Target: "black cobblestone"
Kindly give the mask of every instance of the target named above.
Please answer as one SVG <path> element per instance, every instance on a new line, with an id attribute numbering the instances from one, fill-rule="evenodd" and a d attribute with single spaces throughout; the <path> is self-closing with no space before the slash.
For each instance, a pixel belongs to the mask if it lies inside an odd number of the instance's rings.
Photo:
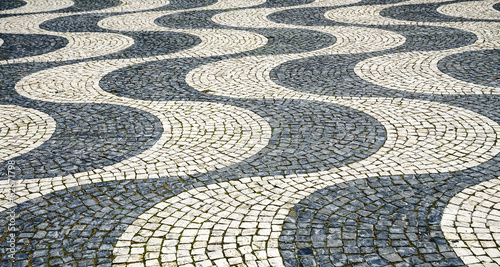
<path id="1" fill-rule="evenodd" d="M 500 87 L 500 50 L 485 50 L 481 51 L 476 51 L 457 54 L 444 58 L 439 62 L 438 66 L 441 71 L 457 79 L 481 85 L 495 87 Z"/>
<path id="2" fill-rule="evenodd" d="M 463 262 L 458 258 L 444 238 L 440 228 L 440 218 L 448 200 L 463 189 L 470 186 L 489 179 L 496 178 L 497 172 L 491 173 L 489 166 L 498 164 L 500 157 L 496 158 L 471 170 L 461 172 L 424 175 L 415 175 L 374 177 L 347 182 L 316 191 L 293 208 L 285 220 L 284 229 L 280 237 L 281 253 L 287 266 L 297 266 L 295 263 L 309 257 L 302 252 L 309 251 L 319 263 L 325 261 L 325 257 L 319 257 L 317 251 L 329 251 L 329 263 L 335 266 L 338 264 L 350 266 L 363 262 L 371 266 L 403 265 L 412 266 L 430 264 L 427 266 L 464 266 Z M 311 242 L 301 239 L 300 232 L 311 232 Z M 320 266 L 318 263 L 307 266 Z"/>
<path id="3" fill-rule="evenodd" d="M 198 101 L 225 104 L 249 110 L 267 121 L 273 131 L 268 145 L 254 155 L 230 166 L 206 173 L 156 179 L 112 181 L 71 187 L 44 195 L 16 206 L 18 238 L 15 262 L 9 262 L 5 253 L 8 217 L 6 210 L 0 213 L 0 243 L 2 266 L 112 266 L 114 245 L 127 228 L 143 213 L 158 203 L 194 188 L 247 177 L 315 173 L 362 160 L 374 154 L 387 140 L 383 125 L 367 114 L 351 108 L 317 101 L 290 99 L 245 99 L 215 96 L 208 92 L 194 90 L 184 80 L 188 72 L 202 65 L 230 58 L 302 53 L 332 46 L 337 40 L 335 36 L 308 29 L 277 28 L 255 29 L 223 26 L 211 21 L 212 16 L 232 9 L 207 11 L 188 11 L 161 17 L 154 22 L 161 26 L 182 29 L 232 29 L 253 32 L 268 38 L 267 45 L 246 52 L 202 58 L 181 58 L 136 64 L 107 74 L 100 82 L 102 89 L 117 96 L 150 101 Z M 317 191 L 304 199 L 292 209 L 285 220 L 278 244 L 285 266 L 463 266 L 464 262 L 458 257 L 444 236 L 440 226 L 443 210 L 449 200 L 463 189 L 500 176 L 500 155 L 494 159 L 463 171 L 437 174 L 371 177 L 338 184 Z M 97 26 L 100 20 L 122 13 L 72 15 L 47 21 L 39 25 L 42 29 L 55 32 L 107 32 L 132 37 L 136 43 L 122 51 L 94 58 L 45 63 L 4 64 L 0 66 L 0 104 L 32 108 L 47 114 L 56 120 L 57 128 L 52 137 L 41 146 L 16 158 L 20 179 L 47 178 L 97 169 L 122 161 L 147 150 L 160 138 L 163 128 L 158 119 L 150 114 L 129 107 L 104 104 L 64 104 L 27 99 L 15 92 L 14 86 L 21 78 L 45 69 L 71 64 L 98 60 L 138 58 L 164 55 L 191 48 L 199 44 L 201 39 L 194 35 L 171 32 L 140 32 L 107 30 Z M 403 35 L 407 41 L 399 47 L 368 53 L 318 56 L 289 61 L 276 67 L 271 73 L 272 81 L 295 91 L 320 95 L 402 98 L 434 101 L 473 111 L 500 123 L 499 95 L 441 95 L 393 90 L 364 81 L 354 73 L 354 66 L 362 60 L 378 56 L 404 52 L 449 50 L 473 44 L 478 38 L 472 33 L 453 28 L 417 25 L 397 25 L 369 26 L 336 22 L 326 19 L 323 13 L 336 8 L 399 3 L 403 0 L 367 0 L 339 7 L 293 8 L 313 0 L 269 1 L 253 8 L 292 8 L 271 14 L 267 18 L 275 22 L 304 26 L 353 26 L 386 30 Z M 454 78 L 479 85 L 498 87 L 499 50 L 482 50 L 455 54 L 442 59 L 438 66 L 442 72 Z M 65 38 L 49 35 L 1 34 L 0 60 L 13 59 L 50 53 L 66 46 L 68 42 Z M 383 10 L 380 15 L 404 21 L 447 22 L 498 22 L 498 20 L 477 20 L 446 16 L 435 11 L 440 5 L 461 2 L 393 6 Z M 93 1 L 76 0 L 73 6 L 48 13 L 92 11 L 113 7 L 122 3 L 116 0 Z M 171 0 L 169 4 L 153 10 L 180 10 L 211 5 L 217 1 Z M 0 1 L 0 11 L 23 6 L 24 1 Z M 7 162 L 2 162 L 0 168 L 5 170 Z M 500 12 L 500 3 L 492 7 Z"/>
<path id="4" fill-rule="evenodd" d="M 56 121 L 58 126 L 52 137 L 41 146 L 23 155 L 13 159 L 19 168 L 18 178 L 24 179 L 54 177 L 74 173 L 88 171 L 122 161 L 151 147 L 161 135 L 163 128 L 160 122 L 156 117 L 141 111 L 126 107 L 120 107 L 112 105 L 80 104 L 60 104 L 47 106 L 42 104 L 36 108 L 51 115 Z M 7 162 L 0 163 L 0 168 L 5 169 Z"/>

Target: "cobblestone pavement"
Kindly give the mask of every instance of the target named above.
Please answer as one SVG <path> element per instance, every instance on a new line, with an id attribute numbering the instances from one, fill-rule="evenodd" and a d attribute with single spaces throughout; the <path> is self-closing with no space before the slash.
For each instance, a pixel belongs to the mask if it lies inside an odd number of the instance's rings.
<path id="1" fill-rule="evenodd" d="M 3 266 L 423 266 L 500 266 L 500 0 L 163 0 L 0 0 L 0 256 Z"/>

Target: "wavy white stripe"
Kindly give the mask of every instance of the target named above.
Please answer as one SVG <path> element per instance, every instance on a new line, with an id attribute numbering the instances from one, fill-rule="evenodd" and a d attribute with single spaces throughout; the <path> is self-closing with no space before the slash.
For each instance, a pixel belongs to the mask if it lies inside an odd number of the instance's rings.
<path id="1" fill-rule="evenodd" d="M 0 61 L 0 65 L 7 64 L 33 62 L 44 62 L 82 59 L 106 55 L 126 49 L 134 44 L 134 39 L 120 34 L 110 33 L 86 32 L 71 32 L 65 33 L 48 31 L 40 28 L 39 25 L 46 21 L 57 18 L 68 16 L 68 14 L 34 14 L 12 17 L 0 18 L 0 32 L 14 34 L 40 34 L 64 37 L 68 40 L 68 44 L 62 48 L 52 52 L 34 56 Z"/>
<path id="2" fill-rule="evenodd" d="M 105 18 L 99 21 L 97 25 L 105 29 L 120 31 L 167 31 L 171 29 L 157 25 L 154 21 L 158 18 L 168 15 L 179 13 L 179 11 L 150 11 L 148 12 L 133 13 L 127 14 L 123 14 Z"/>
<path id="3" fill-rule="evenodd" d="M 371 25 L 423 25 L 449 27 L 469 31 L 477 36 L 477 40 L 474 44 L 454 49 L 442 51 L 431 51 L 396 53 L 370 58 L 358 63 L 355 68 L 356 75 L 369 82 L 392 89 L 422 93 L 441 94 L 500 94 L 500 88 L 477 85 L 456 79 L 440 71 L 437 65 L 440 60 L 447 56 L 468 51 L 500 48 L 500 27 L 491 27 L 500 24 L 489 22 L 461 22 L 439 23 L 397 20 L 380 16 L 379 12 L 388 6 L 378 5 L 369 6 L 340 8 L 326 12 L 325 17 L 334 21 Z M 404 2 L 396 5 L 405 5 L 410 2 Z"/>
<path id="4" fill-rule="evenodd" d="M 370 58 L 358 63 L 355 68 L 356 74 L 363 79 L 372 83 L 397 90 L 436 94 L 496 94 L 500 93 L 500 88 L 479 85 L 456 79 L 440 71 L 437 65 L 441 59 L 454 54 L 472 51 L 495 49 L 500 49 L 500 27 L 492 27 L 492 25 L 500 26 L 500 24 L 481 22 L 466 22 L 460 23 L 432 24 L 436 26 L 452 27 L 474 33 L 477 37 L 477 41 L 470 45 L 450 50 L 436 51 L 428 51 L 396 53 Z"/>
<path id="5" fill-rule="evenodd" d="M 272 12 L 300 7 L 333 6 L 348 3 L 322 0 L 307 5 L 274 9 L 251 10 L 225 12 L 211 18 L 220 24 L 244 27 L 290 27 L 320 31 L 337 36 L 337 42 L 330 47 L 311 52 L 287 55 L 230 59 L 204 65 L 190 72 L 187 77 L 188 83 L 196 89 L 214 94 L 246 98 L 304 99 L 347 106 L 368 114 L 384 125 L 387 133 L 387 141 L 376 153 L 361 161 L 330 170 L 312 174 L 248 178 L 196 188 L 160 203 L 139 217 L 120 238 L 115 247 L 115 264 L 160 265 L 175 265 L 191 264 L 224 266 L 241 264 L 269 266 L 280 266 L 282 262 L 278 248 L 278 240 L 285 217 L 296 203 L 318 189 L 344 181 L 371 176 L 434 173 L 457 171 L 476 166 L 491 159 L 500 152 L 499 136 L 500 125 L 486 117 L 465 109 L 440 103 L 417 100 L 385 98 L 347 98 L 322 96 L 297 92 L 275 84 L 268 75 L 273 68 L 286 61 L 319 55 L 357 53 L 383 50 L 401 45 L 405 41 L 403 36 L 387 31 L 355 27 L 314 27 L 286 26 L 269 21 L 266 17 Z M 168 55 L 149 58 L 97 61 L 68 65 L 46 70 L 27 76 L 16 84 L 16 91 L 26 97 L 46 101 L 70 103 L 98 103 L 128 106 L 145 111 L 159 118 L 165 128 L 162 136 L 150 149 L 125 161 L 93 171 L 55 178 L 26 180 L 19 183 L 17 204 L 51 192 L 73 186 L 96 182 L 124 179 L 140 179 L 205 172 L 233 164 L 253 155 L 266 145 L 271 135 L 271 128 L 261 117 L 247 110 L 221 104 L 190 102 L 146 101 L 123 98 L 104 92 L 99 86 L 99 81 L 109 72 L 139 63 L 177 57 L 200 57 L 242 52 L 264 46 L 268 40 L 263 36 L 243 31 L 229 30 L 191 30 L 171 29 L 153 24 L 156 18 L 179 11 L 137 13 L 111 17 L 98 22 L 101 27 L 122 31 L 172 31 L 193 34 L 201 38 L 203 43 L 195 47 Z M 330 19 L 372 24 L 414 24 L 418 23 L 383 18 L 378 13 L 388 5 L 334 9 L 326 14 Z M 470 31 L 478 35 L 478 41 L 467 49 L 492 49 L 498 46 L 500 29 L 491 27 L 491 23 L 474 22 L 470 23 L 419 23 L 425 25 L 449 26 Z M 38 27 L 41 20 L 56 15 L 33 16 L 38 22 L 18 22 L 13 19 L 0 19 L 0 28 L 5 27 L 14 33 L 27 33 L 48 34 Z M 395 60 L 411 62 L 413 54 L 401 53 L 362 62 L 370 69 L 379 69 L 381 64 L 394 64 Z M 264 1 L 231 1 L 227 0 L 199 10 L 254 6 Z M 445 52 L 421 52 L 431 60 L 422 72 L 414 71 L 417 75 L 435 67 L 435 59 L 443 56 Z M 404 79 L 407 69 L 397 66 L 395 82 Z M 419 0 L 399 4 L 429 3 L 429 0 Z M 499 214 L 495 211 L 488 219 L 496 222 Z M 415 62 L 426 62 L 422 55 Z M 365 79 L 376 79 L 374 75 L 366 75 Z M 479 218 L 484 214 L 478 213 L 474 218 Z M 355 10 L 361 10 L 357 18 Z"/>
<path id="6" fill-rule="evenodd" d="M 162 16 L 185 12 L 200 10 L 215 10 L 219 9 L 242 8 L 250 7 L 256 5 L 262 4 L 266 0 L 220 0 L 211 5 L 207 6 L 178 10 L 154 11 L 149 11 L 119 15 L 107 18 L 100 21 L 98 25 L 103 28 L 128 31 L 128 30 L 141 31 L 164 31 L 167 29 L 154 23 L 154 20 Z M 138 20 L 136 24 L 134 20 Z"/>
<path id="7" fill-rule="evenodd" d="M 449 172 L 461 170 L 473 167 L 490 160 L 500 152 L 500 144 L 497 139 L 500 135 L 500 125 L 486 117 L 471 111 L 457 107 L 444 104 L 419 100 L 395 99 L 373 99 L 360 100 L 334 99 L 327 97 L 331 102 L 357 109 L 370 115 L 384 125 L 388 136 L 385 144 L 373 155 L 366 159 L 352 165 L 357 166 L 355 170 L 361 172 L 367 171 L 369 176 L 375 176 L 397 174 L 416 174 Z"/>
<path id="8" fill-rule="evenodd" d="M 347 23 L 366 25 L 420 25 L 444 27 L 454 28 L 471 32 L 479 38 L 471 47 L 475 49 L 492 49 L 499 46 L 499 34 L 500 28 L 496 22 L 430 22 L 414 21 L 400 20 L 384 17 L 380 15 L 380 10 L 381 11 L 389 6 L 384 5 L 371 5 L 367 6 L 358 6 L 338 8 L 327 11 L 324 15 L 324 17 L 333 21 Z M 412 1 L 398 3 L 390 6 L 397 6 L 423 2 L 424 4 L 430 2 L 426 0 Z M 432 1 L 433 2 L 442 2 L 442 0 Z"/>
<path id="9" fill-rule="evenodd" d="M 387 141 L 376 153 L 364 160 L 327 171 L 311 174 L 247 178 L 196 188 L 159 203 L 139 217 L 121 236 L 114 249 L 114 264 L 118 266 L 129 264 L 177 265 L 192 264 L 224 266 L 231 264 L 282 266 L 278 245 L 284 219 L 294 205 L 316 190 L 341 182 L 373 176 L 450 172 L 468 168 L 490 159 L 500 152 L 500 146 L 497 141 L 500 125 L 473 112 L 438 103 L 403 99 L 344 99 L 335 102 L 358 109 L 376 118 L 386 127 Z M 470 136 L 470 129 L 478 129 L 477 133 Z M 483 121 L 473 121 L 479 117 Z M 483 159 L 477 158 L 487 154 Z"/>
<path id="10" fill-rule="evenodd" d="M 164 129 L 162 136 L 151 148 L 136 156 L 113 165 L 84 173 L 55 178 L 26 180 L 18 185 L 22 187 L 27 185 L 33 197 L 70 186 L 95 182 L 124 179 L 138 179 L 199 173 L 210 171 L 237 163 L 255 154 L 266 146 L 271 134 L 271 129 L 267 122 L 259 116 L 247 110 L 227 105 L 201 102 L 145 101 L 118 97 L 102 90 L 99 86 L 99 81 L 109 72 L 143 61 L 138 59 L 86 62 L 53 68 L 38 72 L 21 79 L 15 86 L 18 93 L 33 99 L 55 102 L 70 103 L 100 103 L 127 106 L 145 111 L 157 117 L 162 122 Z M 21 194 L 26 194 L 25 189 L 17 190 Z M 20 204 L 28 198 L 19 198 Z"/>
<path id="11" fill-rule="evenodd" d="M 496 4 L 500 2 L 500 1 L 496 0 L 486 0 L 484 1 L 480 1 L 462 2 L 445 5 L 438 8 L 437 11 L 445 15 L 456 17 L 474 19 L 483 19 L 500 20 L 500 12 L 492 7 Z"/>
<path id="12" fill-rule="evenodd" d="M 224 9 L 241 8 L 245 8 L 262 4 L 266 2 L 266 0 L 218 0 L 217 2 L 211 5 L 204 7 L 194 8 L 188 10 L 209 10 Z M 186 10 L 182 10 L 183 13 Z"/>
<path id="13" fill-rule="evenodd" d="M 45 12 L 54 11 L 70 7 L 74 5 L 74 2 L 70 0 L 24 0 L 27 4 L 18 8 L 0 11 L 0 14 L 17 14 L 28 13 Z M 78 12 L 71 13 L 71 15 L 76 14 L 90 13 L 125 12 L 131 12 L 152 9 L 164 6 L 169 4 L 171 2 L 168 0 L 121 0 L 120 4 L 114 7 L 99 10 L 95 10 L 83 12 Z"/>
<path id="14" fill-rule="evenodd" d="M 295 26 L 284 24 L 276 23 L 266 18 L 277 9 L 248 9 L 246 10 L 239 10 L 222 13 L 216 15 L 211 18 L 214 22 L 227 26 L 237 27 L 264 28 L 285 28 L 302 29 L 316 31 L 334 35 L 337 39 L 336 43 L 328 48 L 324 48 L 314 52 L 304 53 L 300 54 L 301 57 L 320 55 L 350 53 L 358 53 L 378 51 L 395 47 L 404 44 L 405 37 L 394 32 L 385 30 L 361 27 L 355 27 L 333 26 L 328 27 L 322 26 Z"/>
<path id="15" fill-rule="evenodd" d="M 233 27 L 260 28 L 271 28 L 275 27 L 286 28 L 299 28 L 299 27 L 287 24 L 277 23 L 272 21 L 266 18 L 271 14 L 283 10 L 287 10 L 284 8 L 261 8 L 257 9 L 235 10 L 233 11 L 225 12 L 214 15 L 211 20 L 221 25 Z"/>
<path id="16" fill-rule="evenodd" d="M 496 266 L 500 265 L 500 177 L 465 189 L 452 198 L 444 210 L 441 223 L 441 227 L 445 237 L 456 253 L 464 262 L 467 266 Z"/>
<path id="17" fill-rule="evenodd" d="M 19 181 L 16 186 L 18 186 L 16 204 L 39 196 L 69 187 L 91 183 L 106 181 L 129 179 L 142 179 L 200 173 L 211 171 L 231 165 L 252 156 L 266 146 L 271 134 L 271 129 L 267 122 L 254 113 L 243 109 L 227 105 L 199 102 L 163 102 L 127 101 L 129 106 L 149 112 L 160 120 L 164 128 L 161 137 L 152 147 L 138 155 L 109 166 L 87 172 L 59 177 L 39 179 L 31 179 Z M 0 185 L 5 185 L 6 181 L 1 181 Z M 3 206 L 2 210 L 8 208 Z"/>
<path id="18" fill-rule="evenodd" d="M 337 37 L 336 43 L 328 47 L 314 51 L 302 53 L 271 56 L 255 56 L 223 60 L 201 66 L 189 72 L 186 76 L 186 82 L 192 87 L 200 91 L 209 90 L 211 94 L 235 97 L 251 98 L 272 97 L 285 97 L 297 93 L 274 83 L 270 77 L 271 71 L 278 66 L 288 61 L 315 56 L 335 54 L 370 52 L 399 46 L 405 42 L 405 38 L 402 36 L 389 31 L 375 29 L 369 30 L 357 27 L 314 27 L 316 30 L 331 34 Z"/>
<path id="19" fill-rule="evenodd" d="M 124 266 L 128 264 L 136 264 L 133 266 L 180 266 L 192 264 L 198 266 L 283 266 L 278 247 L 278 240 L 284 219 L 289 209 L 309 194 L 320 188 L 317 183 L 321 178 L 309 183 L 303 178 L 272 179 L 255 177 L 201 187 L 185 192 L 158 204 L 143 214 L 131 225 L 127 229 L 117 242 L 113 253 L 115 257 L 113 262 L 114 266 Z"/>
<path id="20" fill-rule="evenodd" d="M 500 132 L 500 126 L 492 120 L 473 112 L 456 107 L 427 101 L 398 99 L 344 98 L 327 97 L 303 94 L 296 94 L 289 97 L 327 102 L 351 107 L 366 113 L 378 120 L 387 130 L 387 141 L 379 151 L 370 157 L 357 163 L 339 169 L 339 173 L 353 174 L 361 178 L 371 176 L 405 174 L 417 174 L 447 172 L 460 170 L 476 166 L 493 158 L 500 150 L 497 140 Z M 97 90 L 91 88 L 98 86 L 83 82 L 87 87 L 75 91 L 80 94 L 86 95 L 95 102 L 109 103 L 127 105 L 147 111 L 160 118 L 165 117 L 159 112 L 164 111 L 165 107 L 151 108 L 151 104 L 140 104 L 141 101 L 133 101 L 125 99 L 111 101 L 112 97 L 89 93 Z M 38 188 L 52 188 L 52 180 L 44 179 L 40 181 L 24 181 L 28 183 L 43 183 L 47 185 Z M 69 80 L 59 83 L 53 87 L 65 87 L 63 83 L 77 86 L 77 82 Z M 82 175 L 92 180 L 100 181 L 100 176 L 89 173 Z M 59 92 L 69 98 L 77 99 L 81 96 Z M 109 168 L 122 170 L 121 163 Z M 156 175 L 157 166 L 149 170 L 152 174 Z M 270 128 L 268 132 L 262 139 L 268 139 L 270 132 Z M 266 127 L 266 123 L 262 121 L 260 127 Z M 127 179 L 137 177 L 132 173 Z M 32 191 L 37 191 L 36 186 L 32 185 Z M 71 177 L 63 179 L 75 182 Z M 31 81 L 27 81 L 27 86 L 32 86 Z M 129 165 L 129 161 L 124 161 L 125 165 Z M 130 162 L 136 161 L 135 157 Z M 97 66 L 91 66 L 94 70 Z M 37 80 L 38 76 L 32 79 Z M 151 148 L 148 153 L 155 148 Z"/>
<path id="21" fill-rule="evenodd" d="M 357 109 L 372 116 L 384 125 L 388 133 L 395 133 L 394 140 L 403 138 L 404 142 L 399 141 L 394 144 L 405 144 L 396 146 L 390 145 L 388 151 L 381 147 L 380 162 L 367 165 L 377 165 L 392 162 L 389 166 L 393 164 L 403 172 L 409 171 L 418 173 L 448 171 L 457 167 L 465 168 L 474 166 L 490 159 L 499 152 L 496 142 L 491 143 L 498 135 L 500 125 L 491 120 L 474 112 L 448 105 L 414 100 L 368 99 L 340 98 L 308 94 L 294 91 L 276 84 L 271 79 L 269 74 L 274 66 L 291 59 L 297 59 L 292 54 L 282 56 L 248 57 L 224 60 L 202 66 L 189 72 L 186 78 L 186 82 L 195 89 L 213 94 L 242 98 L 270 98 L 303 99 L 322 101 L 343 105 Z M 463 153 L 464 149 L 472 151 L 480 150 L 482 152 L 467 155 Z M 466 137 L 470 129 L 476 129 L 478 133 Z M 407 165 L 408 160 L 418 164 L 412 167 Z M 449 152 L 456 153 L 461 156 L 452 156 Z M 434 120 L 438 120 L 440 124 L 434 124 Z M 425 124 L 432 128 L 421 127 Z"/>
<path id="22" fill-rule="evenodd" d="M 171 2 L 168 0 L 121 0 L 121 3 L 117 6 L 99 10 L 91 11 L 87 13 L 91 13 L 124 12 L 130 12 L 141 11 L 161 7 L 169 4 Z"/>
<path id="23" fill-rule="evenodd" d="M 267 38 L 259 34 L 246 31 L 236 30 L 214 29 L 175 29 L 160 26 L 154 23 L 156 19 L 165 15 L 176 13 L 171 11 L 161 11 L 157 12 L 149 12 L 128 14 L 110 17 L 99 21 L 98 25 L 106 29 L 121 31 L 167 31 L 190 34 L 198 36 L 202 41 L 199 45 L 167 56 L 171 57 L 204 57 L 229 54 L 247 51 L 263 46 L 268 42 Z M 158 59 L 163 57 L 157 57 Z"/>
<path id="24" fill-rule="evenodd" d="M 338 22 L 358 24 L 369 25 L 427 25 L 427 22 L 413 21 L 400 20 L 384 17 L 380 15 L 380 11 L 389 7 L 397 6 L 401 6 L 413 4 L 424 4 L 446 2 L 450 0 L 411 0 L 389 5 L 373 5 L 357 6 L 343 7 L 327 11 L 324 15 L 325 18 Z"/>
<path id="25" fill-rule="evenodd" d="M 111 33 L 91 33 L 88 32 L 84 33 L 74 33 L 56 34 L 67 39 L 69 43 L 64 47 L 55 51 L 35 56 L 0 61 L 0 65 L 3 64 L 23 63 L 32 62 L 44 62 L 57 61 L 74 60 L 102 56 L 123 50 L 131 46 L 135 42 L 134 39 L 123 35 Z"/>
<path id="26" fill-rule="evenodd" d="M 480 85 L 467 82 L 451 77 L 439 70 L 438 63 L 447 56 L 462 52 L 469 51 L 470 48 L 464 48 L 447 51 L 395 53 L 377 57 L 370 58 L 360 62 L 355 66 L 354 71 L 359 77 L 371 83 L 379 85 L 390 89 L 420 93 L 441 94 L 457 94 L 461 95 L 470 94 L 500 94 L 500 88 Z"/>
<path id="27" fill-rule="evenodd" d="M 267 16 L 273 13 L 292 9 L 318 7 L 332 7 L 353 4 L 361 1 L 359 0 L 350 0 L 346 1 L 338 0 L 320 0 L 307 4 L 288 7 L 274 8 L 265 8 L 251 9 L 237 10 L 220 13 L 213 16 L 210 20 L 222 25 L 235 27 L 258 28 L 278 27 L 283 28 L 310 28 L 307 27 L 292 25 L 281 23 L 277 23 L 267 19 Z"/>
<path id="28" fill-rule="evenodd" d="M 51 32 L 42 29 L 38 26 L 46 21 L 57 18 L 68 16 L 68 14 L 54 13 L 48 14 L 37 14 L 21 15 L 12 17 L 8 17 L 0 18 L 0 33 L 21 34 L 49 34 L 53 35 L 58 33 Z"/>
<path id="29" fill-rule="evenodd" d="M 37 110 L 11 105 L 0 105 L 0 143 L 2 147 L 0 149 L 0 163 L 21 155 L 40 146 L 52 136 L 56 128 L 56 121 L 48 115 Z"/>
<path id="30" fill-rule="evenodd" d="M 45 12 L 57 10 L 62 9 L 73 6 L 74 2 L 70 0 L 22 0 L 27 3 L 19 8 L 4 10 L 0 10 L 0 14 L 17 14 L 26 13 Z"/>

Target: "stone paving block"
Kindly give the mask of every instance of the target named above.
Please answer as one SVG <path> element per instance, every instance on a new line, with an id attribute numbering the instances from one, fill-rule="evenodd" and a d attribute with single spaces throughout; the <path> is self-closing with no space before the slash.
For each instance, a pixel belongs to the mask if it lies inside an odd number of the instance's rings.
<path id="1" fill-rule="evenodd" d="M 0 266 L 444 266 L 500 266 L 500 4 L 498 0 L 460 1 L 430 0 L 135 0 L 16 0 L 0 2 L 0 215 Z"/>

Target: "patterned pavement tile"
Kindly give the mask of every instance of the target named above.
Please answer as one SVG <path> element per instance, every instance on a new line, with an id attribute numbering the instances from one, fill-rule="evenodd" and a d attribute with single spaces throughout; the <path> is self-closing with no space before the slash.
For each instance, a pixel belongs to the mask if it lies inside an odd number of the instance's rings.
<path id="1" fill-rule="evenodd" d="M 30 13 L 47 12 L 65 8 L 72 6 L 75 2 L 68 0 L 24 0 L 20 1 L 15 1 L 11 4 L 7 5 L 7 9 L 2 8 L 0 14 L 15 14 Z M 22 4 L 18 3 L 21 2 Z"/>
<path id="2" fill-rule="evenodd" d="M 457 1 L 450 1 L 438 3 L 421 3 L 417 4 L 401 5 L 384 9 L 379 14 L 383 16 L 400 20 L 414 21 L 437 22 L 473 21 L 479 21 L 483 20 L 475 17 L 467 14 L 471 14 L 463 9 L 467 8 L 473 8 L 478 12 L 484 12 L 485 10 L 489 10 L 490 5 L 489 5 L 488 1 L 482 1 L 478 3 L 462 3 L 465 1 L 459 0 Z M 478 17 L 483 16 L 490 20 L 494 15 L 489 17 L 487 13 Z"/>
<path id="3" fill-rule="evenodd" d="M 497 65 L 500 63 L 500 50 L 479 50 L 481 51 L 466 52 L 459 54 L 454 54 L 444 58 L 438 62 L 438 66 L 441 71 L 446 74 L 457 79 L 480 85 L 491 87 L 500 87 L 500 77 L 498 76 L 498 72 L 494 71 L 500 69 Z"/>
<path id="4" fill-rule="evenodd" d="M 74 0 L 74 4 L 72 6 L 65 8 L 58 9 L 57 12 L 79 12 L 92 11 L 101 9 L 105 9 L 117 6 L 122 2 L 118 0 L 104 0 L 96 2 L 87 0 Z"/>
<path id="5" fill-rule="evenodd" d="M 128 107 L 88 104 L 79 104 L 73 105 L 64 104 L 60 105 L 51 105 L 50 110 L 40 107 L 39 109 L 47 112 L 52 120 L 57 126 L 48 139 L 35 149 L 31 151 L 13 159 L 19 169 L 17 175 L 22 179 L 52 177 L 87 171 L 120 162 L 149 148 L 158 140 L 161 135 L 163 128 L 158 118 L 146 113 Z M 33 142 L 36 137 L 32 137 Z M 6 167 L 3 163 L 2 168 Z"/>
<path id="6" fill-rule="evenodd" d="M 110 51 L 106 54 L 97 58 L 101 59 L 124 58 L 136 58 L 158 56 L 181 51 L 199 44 L 201 40 L 197 37 L 186 33 L 164 32 L 119 32 L 117 31 L 113 33 L 119 34 L 124 37 L 133 38 L 133 44 L 125 49 L 121 49 L 116 52 Z M 105 14 L 88 14 L 84 15 L 79 15 L 67 16 L 46 21 L 40 25 L 42 29 L 55 32 L 72 32 L 76 33 L 91 32 L 103 32 L 110 33 L 111 31 L 101 28 L 97 24 L 100 20 L 112 16 Z"/>
<path id="7" fill-rule="evenodd" d="M 483 212 L 491 212 L 491 218 L 487 225 L 492 227 L 491 233 L 495 235 L 495 223 L 497 211 L 492 207 L 496 202 L 494 173 L 490 173 L 484 166 L 498 163 L 499 157 L 491 161 L 474 169 L 459 172 L 423 175 L 390 176 L 372 177 L 337 184 L 317 191 L 297 204 L 286 217 L 280 241 L 281 254 L 285 260 L 285 266 L 308 266 L 312 265 L 341 266 L 367 263 L 371 266 L 412 266 L 430 264 L 434 266 L 459 266 L 470 263 L 469 259 L 458 257 L 466 254 L 457 249 L 459 240 L 456 230 L 468 233 L 459 222 L 451 220 L 450 213 L 457 214 L 456 203 L 463 203 L 464 193 L 460 193 L 460 189 L 471 188 L 463 191 L 473 195 L 473 188 L 481 188 L 486 191 L 482 197 L 489 193 L 492 198 L 488 209 Z M 490 243 L 484 246 L 494 256 L 498 246 L 490 233 Z M 492 263 L 495 257 L 490 255 L 491 259 L 482 260 L 483 263 Z M 463 249 L 476 246 L 470 243 Z M 494 185 L 487 189 L 482 184 Z M 479 255 L 488 257 L 484 251 Z M 478 242 L 478 238 L 470 240 Z"/>
<path id="8" fill-rule="evenodd" d="M 57 122 L 50 116 L 37 110 L 24 108 L 19 106 L 9 105 L 1 105 L 2 114 L 1 125 L 1 140 L 3 147 L 0 151 L 0 158 L 2 162 L 23 154 L 33 149 L 38 147 L 47 141 L 54 133 Z"/>
<path id="9" fill-rule="evenodd" d="M 499 1 L 492 0 L 492 1 L 463 2 L 459 2 L 454 4 L 449 4 L 441 6 L 436 10 L 440 13 L 451 16 L 458 17 L 473 19 L 494 20 L 500 20 L 500 14 L 494 9 L 494 5 Z M 467 11 L 472 8 L 478 12 L 476 14 Z"/>
<path id="10" fill-rule="evenodd" d="M 452 246 L 457 254 L 466 255 L 464 262 L 470 265 L 479 265 L 482 263 L 492 266 L 496 264 L 500 264 L 500 255 L 497 248 L 500 241 L 499 229 L 500 221 L 500 215 L 498 193 L 499 178 L 496 178 L 465 189 L 452 198 L 443 213 L 443 217 L 441 224 L 445 237 L 451 241 Z"/>
<path id="11" fill-rule="evenodd" d="M 500 81 L 500 4 L 498 0 L 123 0 L 14 0 L 0 3 L 0 266 L 449 266 L 500 266 Z"/>
<path id="12" fill-rule="evenodd" d="M 23 57 L 30 57 L 42 54 L 49 53 L 62 48 L 68 44 L 68 40 L 62 37 L 57 36 L 41 35 L 27 35 L 5 34 L 0 34 L 0 39 L 6 44 L 0 45 L 0 60 L 5 60 Z"/>

